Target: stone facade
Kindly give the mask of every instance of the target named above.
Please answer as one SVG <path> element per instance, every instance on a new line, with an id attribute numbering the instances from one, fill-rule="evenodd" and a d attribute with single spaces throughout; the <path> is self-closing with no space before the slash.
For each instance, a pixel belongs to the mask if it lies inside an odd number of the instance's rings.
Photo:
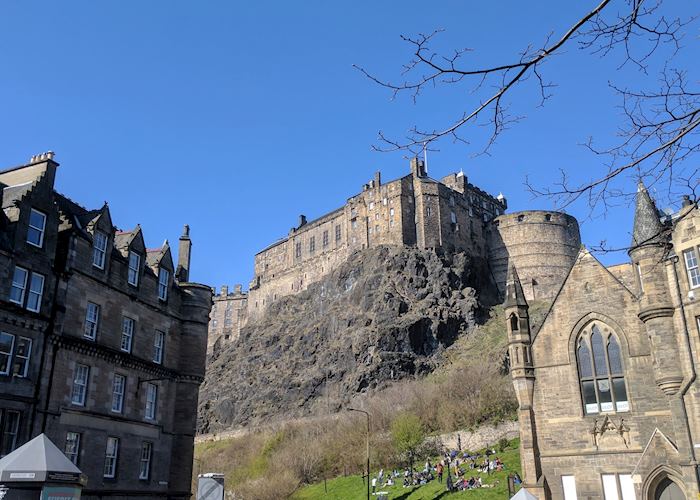
<path id="1" fill-rule="evenodd" d="M 208 317 L 211 307 L 211 288 L 189 281 L 191 244 L 188 227 L 180 238 L 177 267 L 173 261 L 167 240 L 160 248 L 147 249 L 140 226 L 130 231 L 116 231 L 107 205 L 95 210 L 87 210 L 52 189 L 58 165 L 51 154 L 44 154 L 25 165 L 0 173 L 3 196 L 3 219 L 0 228 L 0 306 L 3 362 L 13 369 L 0 376 L 0 403 L 3 419 L 3 454 L 43 431 L 89 478 L 82 497 L 189 498 L 198 393 L 204 374 Z M 31 348 L 18 348 L 20 339 L 31 340 Z"/>
<path id="2" fill-rule="evenodd" d="M 678 214 L 664 223 L 644 186 L 639 187 L 632 242 L 629 253 L 631 262 L 606 269 L 586 249 L 581 249 L 538 332 L 530 330 L 525 284 L 520 281 L 517 260 L 509 267 L 504 315 L 509 333 L 509 354 L 512 378 L 518 399 L 524 485 L 541 499 L 610 498 L 651 500 L 674 491 L 672 498 L 698 498 L 697 450 L 700 446 L 700 392 L 696 377 L 700 344 L 700 271 L 697 266 L 700 249 L 700 213 L 696 204 L 686 201 Z"/>
<path id="3" fill-rule="evenodd" d="M 226 285 L 222 286 L 219 293 L 214 295 L 212 311 L 210 316 L 207 352 L 210 354 L 220 349 L 223 343 L 237 341 L 240 335 L 241 330 L 247 323 L 248 294 L 242 290 L 242 285 L 236 284 L 232 293 L 231 293 Z"/>

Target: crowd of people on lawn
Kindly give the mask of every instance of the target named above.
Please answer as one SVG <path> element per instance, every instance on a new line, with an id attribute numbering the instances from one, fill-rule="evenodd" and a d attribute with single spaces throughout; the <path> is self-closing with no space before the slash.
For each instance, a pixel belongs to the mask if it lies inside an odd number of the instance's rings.
<path id="1" fill-rule="evenodd" d="M 407 467 L 402 474 L 398 469 L 385 473 L 383 469 L 371 480 L 372 492 L 376 493 L 377 488 L 382 488 L 401 483 L 404 488 L 423 485 L 437 479 L 440 483 L 444 483 L 448 491 L 457 491 L 493 487 L 498 481 L 492 484 L 483 481 L 481 474 L 489 475 L 495 472 L 503 471 L 506 466 L 496 455 L 495 450 L 487 449 L 483 455 L 455 451 L 445 452 L 443 457 L 434 464 L 428 459 L 425 463 L 423 469 L 413 471 Z M 521 478 L 515 471 L 513 477 L 515 484 L 520 484 Z"/>

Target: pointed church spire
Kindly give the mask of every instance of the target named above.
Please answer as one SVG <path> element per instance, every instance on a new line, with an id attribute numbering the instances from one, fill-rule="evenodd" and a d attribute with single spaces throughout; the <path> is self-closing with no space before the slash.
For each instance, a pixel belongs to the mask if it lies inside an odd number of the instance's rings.
<path id="1" fill-rule="evenodd" d="M 521 283 L 514 265 L 512 262 L 508 269 L 506 281 L 506 298 L 504 305 L 506 308 L 516 306 L 528 306 L 527 302 L 525 298 Z"/>
<path id="2" fill-rule="evenodd" d="M 660 220 L 658 211 L 654 202 L 644 184 L 640 180 L 638 187 L 636 198 L 636 204 L 634 220 L 633 234 L 630 251 L 639 247 L 658 243 L 662 238 L 662 233 L 664 228 Z"/>

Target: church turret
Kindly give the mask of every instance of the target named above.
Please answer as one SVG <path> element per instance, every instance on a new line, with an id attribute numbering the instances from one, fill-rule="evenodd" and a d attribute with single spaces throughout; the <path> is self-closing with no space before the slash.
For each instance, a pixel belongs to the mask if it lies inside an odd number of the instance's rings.
<path id="1" fill-rule="evenodd" d="M 669 248 L 667 238 L 666 230 L 660 220 L 657 208 L 645 186 L 640 181 L 637 193 L 632 243 L 628 253 L 637 271 L 638 287 L 640 294 L 640 309 L 638 315 L 645 327 L 651 341 L 654 354 L 654 368 L 655 382 L 666 395 L 673 395 L 677 393 L 683 378 L 679 361 L 678 344 L 675 340 L 675 331 L 673 321 L 674 310 L 670 296 L 666 274 L 665 258 Z"/>
<path id="2" fill-rule="evenodd" d="M 508 270 L 506 282 L 506 295 L 504 304 L 506 324 L 508 335 L 508 348 L 510 363 L 510 372 L 518 402 L 519 421 L 521 426 L 521 464 L 524 475 L 524 486 L 541 498 L 545 498 L 539 481 L 541 474 L 541 466 L 539 460 L 539 454 L 536 449 L 536 433 L 533 406 L 533 397 L 535 380 L 531 346 L 531 337 L 528 306 L 515 266 L 511 264 Z"/>

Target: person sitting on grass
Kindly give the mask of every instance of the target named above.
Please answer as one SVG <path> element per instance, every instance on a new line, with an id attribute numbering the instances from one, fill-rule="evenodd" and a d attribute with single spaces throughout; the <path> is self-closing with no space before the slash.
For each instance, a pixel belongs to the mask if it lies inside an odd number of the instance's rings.
<path id="1" fill-rule="evenodd" d="M 411 484 L 408 478 L 409 477 L 405 477 L 403 481 L 403 488 L 409 487 Z"/>
<path id="2" fill-rule="evenodd" d="M 385 485 L 386 486 L 393 486 L 394 484 L 394 482 L 391 476 L 389 476 Z"/>

